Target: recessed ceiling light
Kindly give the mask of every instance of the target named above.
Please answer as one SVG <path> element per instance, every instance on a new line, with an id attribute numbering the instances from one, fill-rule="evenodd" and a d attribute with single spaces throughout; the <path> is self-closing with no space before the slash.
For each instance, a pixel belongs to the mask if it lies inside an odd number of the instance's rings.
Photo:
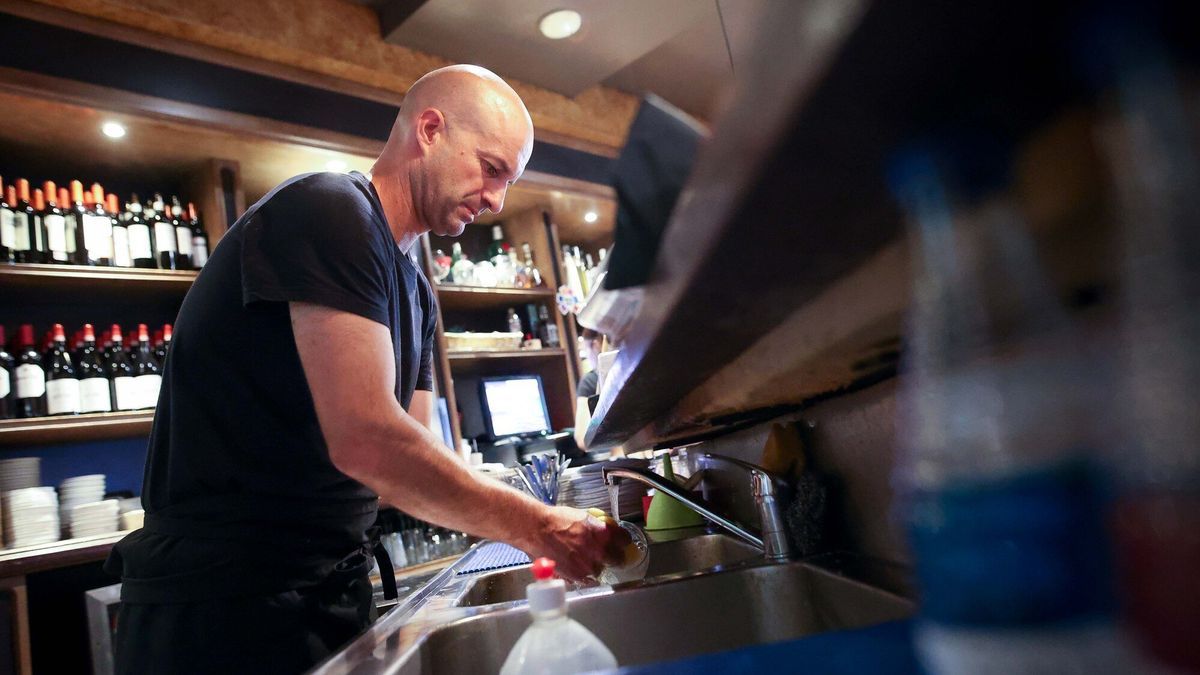
<path id="1" fill-rule="evenodd" d="M 336 172 L 344 172 L 347 168 L 347 163 L 341 160 L 330 160 L 325 164 L 325 168 L 329 171 Z"/>
<path id="2" fill-rule="evenodd" d="M 116 139 L 124 137 L 126 134 L 126 127 L 116 122 L 110 121 L 103 124 L 101 130 L 104 135 L 110 138 Z"/>
<path id="3" fill-rule="evenodd" d="M 556 40 L 567 38 L 577 33 L 581 27 L 582 17 L 578 11 L 564 9 L 553 11 L 543 16 L 539 21 L 539 29 L 545 37 Z"/>
<path id="4" fill-rule="evenodd" d="M 584 218 L 585 222 L 590 223 L 596 222 L 598 218 L 598 214 L 594 211 L 589 211 L 584 214 Z"/>

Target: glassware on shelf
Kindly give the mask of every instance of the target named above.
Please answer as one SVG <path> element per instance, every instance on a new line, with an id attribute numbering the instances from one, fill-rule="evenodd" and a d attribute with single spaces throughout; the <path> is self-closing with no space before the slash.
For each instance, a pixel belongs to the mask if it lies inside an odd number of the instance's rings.
<path id="1" fill-rule="evenodd" d="M 452 259 L 447 255 L 441 249 L 437 249 L 434 253 L 432 264 L 434 279 L 435 283 L 446 283 L 447 280 L 451 273 Z"/>
<path id="2" fill-rule="evenodd" d="M 470 285 L 473 281 L 474 263 L 463 253 L 461 244 L 457 242 L 453 244 L 452 252 L 451 283 L 466 285 Z"/>

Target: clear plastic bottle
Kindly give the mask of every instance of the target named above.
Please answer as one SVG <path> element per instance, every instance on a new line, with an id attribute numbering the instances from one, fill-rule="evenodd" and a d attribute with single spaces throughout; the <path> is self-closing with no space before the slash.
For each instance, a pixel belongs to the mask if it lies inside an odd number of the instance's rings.
<path id="1" fill-rule="evenodd" d="M 539 558 L 533 564 L 534 582 L 527 587 L 527 596 L 533 623 L 520 637 L 501 668 L 500 675 L 565 675 L 615 669 L 618 663 L 611 651 L 593 634 L 581 624 L 568 617 L 564 581 L 553 578 L 555 562 L 545 558 Z"/>

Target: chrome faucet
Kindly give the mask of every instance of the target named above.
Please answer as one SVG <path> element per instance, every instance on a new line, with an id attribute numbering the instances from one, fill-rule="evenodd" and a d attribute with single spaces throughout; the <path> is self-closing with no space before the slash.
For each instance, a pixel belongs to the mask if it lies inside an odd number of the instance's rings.
<path id="1" fill-rule="evenodd" d="M 624 479 L 636 480 L 676 499 L 685 506 L 762 551 L 768 560 L 783 561 L 791 557 L 792 549 L 787 537 L 776 479 L 764 469 L 750 463 L 719 455 L 704 453 L 698 459 L 699 470 L 689 480 L 689 485 L 702 481 L 707 473 L 731 469 L 748 476 L 755 506 L 761 523 L 761 536 L 757 535 L 745 526 L 731 518 L 718 514 L 705 499 L 686 488 L 670 481 L 650 470 L 630 467 L 603 467 L 602 476 L 605 484 L 614 485 Z"/>

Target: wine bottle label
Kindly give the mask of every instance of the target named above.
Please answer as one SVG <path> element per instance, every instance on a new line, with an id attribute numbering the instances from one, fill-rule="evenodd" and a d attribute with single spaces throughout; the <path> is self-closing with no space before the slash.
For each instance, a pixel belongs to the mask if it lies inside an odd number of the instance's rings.
<path id="1" fill-rule="evenodd" d="M 190 256 L 192 248 L 192 236 L 189 228 L 185 227 L 175 227 L 178 250 L 180 255 Z"/>
<path id="2" fill-rule="evenodd" d="M 45 373 L 40 366 L 33 364 L 23 364 L 16 367 L 16 378 L 15 389 L 17 398 L 37 398 L 43 396 L 46 392 Z"/>
<path id="3" fill-rule="evenodd" d="M 6 398 L 11 392 L 11 388 L 10 375 L 7 369 L 0 368 L 0 398 Z"/>
<path id="4" fill-rule="evenodd" d="M 132 259 L 148 259 L 153 258 L 149 226 L 145 224 L 131 224 L 128 228 L 128 243 L 130 254 Z"/>
<path id="5" fill-rule="evenodd" d="M 111 220 L 106 216 L 88 216 L 92 223 L 92 235 L 89 239 L 89 250 L 93 259 L 113 259 L 113 245 Z"/>
<path id="6" fill-rule="evenodd" d="M 157 374 L 149 374 L 134 377 L 135 385 L 137 388 L 138 408 L 152 408 L 156 406 L 161 384 L 161 376 Z"/>
<path id="7" fill-rule="evenodd" d="M 138 389 L 133 377 L 127 376 L 117 377 L 112 380 L 115 397 L 114 404 L 114 409 L 119 410 L 133 410 L 139 408 L 139 402 L 137 394 Z"/>
<path id="8" fill-rule="evenodd" d="M 154 229 L 155 243 L 159 253 L 170 252 L 177 252 L 174 229 L 170 223 L 154 223 Z"/>
<path id="9" fill-rule="evenodd" d="M 28 217 L 27 213 L 15 212 L 13 216 L 14 242 L 12 248 L 18 251 L 29 251 L 32 249 L 30 237 L 30 230 Z"/>
<path id="10" fill-rule="evenodd" d="M 106 378 L 100 377 L 79 380 L 80 406 L 80 412 L 107 412 L 112 410 L 109 382 Z"/>
<path id="11" fill-rule="evenodd" d="M 115 266 L 124 267 L 132 267 L 132 260 L 130 254 L 130 245 L 127 227 L 112 227 L 113 262 Z"/>
<path id="12" fill-rule="evenodd" d="M 15 247 L 14 213 L 10 210 L 6 208 L 0 208 L 0 245 L 11 249 Z"/>
<path id="13" fill-rule="evenodd" d="M 47 398 L 47 410 L 50 415 L 65 414 L 72 414 L 80 412 L 80 387 L 77 378 L 51 380 L 45 383 Z"/>
<path id="14" fill-rule="evenodd" d="M 206 238 L 199 236 L 194 236 L 192 246 L 192 256 L 193 266 L 198 269 L 202 267 L 206 263 L 208 256 Z"/>
<path id="15" fill-rule="evenodd" d="M 53 252 L 67 253 L 66 219 L 61 215 L 51 214 L 44 217 L 44 224 L 46 228 L 48 249 Z"/>
<path id="16" fill-rule="evenodd" d="M 76 242 L 77 232 L 79 228 L 79 222 L 77 217 L 73 213 L 69 213 L 64 217 L 66 233 L 66 250 L 68 254 L 73 254 L 76 250 Z"/>

